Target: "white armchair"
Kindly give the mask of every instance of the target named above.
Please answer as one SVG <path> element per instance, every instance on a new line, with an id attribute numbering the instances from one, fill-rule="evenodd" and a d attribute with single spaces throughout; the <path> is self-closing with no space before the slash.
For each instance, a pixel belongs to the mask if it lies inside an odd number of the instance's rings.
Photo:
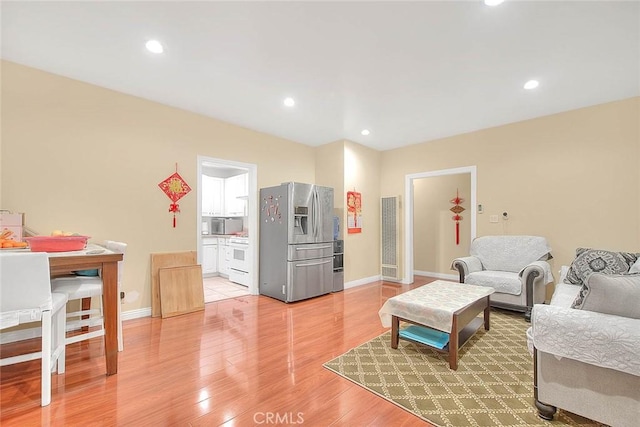
<path id="1" fill-rule="evenodd" d="M 491 305 L 512 310 L 524 312 L 526 321 L 530 320 L 533 304 L 545 302 L 545 286 L 553 280 L 550 266 L 547 260 L 552 258 L 549 247 L 545 238 L 537 236 L 518 236 L 505 235 L 501 236 L 486 236 L 477 238 L 472 241 L 469 256 L 454 259 L 451 268 L 458 271 L 460 283 L 490 287 L 496 291 L 491 297 Z"/>

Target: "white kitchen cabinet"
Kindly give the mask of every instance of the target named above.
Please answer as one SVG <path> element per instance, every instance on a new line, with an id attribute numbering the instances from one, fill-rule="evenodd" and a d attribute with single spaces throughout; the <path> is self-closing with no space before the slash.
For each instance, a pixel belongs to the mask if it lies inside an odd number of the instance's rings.
<path id="1" fill-rule="evenodd" d="M 211 213 L 214 209 L 214 178 L 204 175 L 202 177 L 202 215 L 211 215 Z"/>
<path id="2" fill-rule="evenodd" d="M 227 278 L 229 277 L 229 269 L 230 261 L 232 254 L 231 249 L 228 245 L 228 239 L 224 238 L 220 238 L 218 245 L 218 251 L 217 255 L 218 259 L 218 273 L 223 276 Z"/>
<path id="3" fill-rule="evenodd" d="M 218 272 L 218 239 L 214 238 L 203 238 L 202 255 L 202 269 L 203 275 L 212 275 Z"/>
<path id="4" fill-rule="evenodd" d="M 224 179 L 224 186 L 225 216 L 247 216 L 248 184 L 248 175 L 246 173 Z"/>
<path id="5" fill-rule="evenodd" d="M 225 187 L 224 179 L 220 178 L 203 175 L 202 178 L 202 215 L 207 216 L 224 216 L 224 197 L 224 185 Z"/>

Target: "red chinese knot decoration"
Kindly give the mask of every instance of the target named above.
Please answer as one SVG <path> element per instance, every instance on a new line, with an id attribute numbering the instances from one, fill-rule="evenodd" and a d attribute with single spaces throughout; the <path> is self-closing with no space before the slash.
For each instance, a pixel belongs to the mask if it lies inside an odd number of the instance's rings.
<path id="1" fill-rule="evenodd" d="M 176 172 L 158 184 L 161 190 L 170 198 L 173 203 L 170 203 L 169 212 L 173 213 L 173 227 L 176 228 L 176 213 L 180 213 L 179 204 L 176 202 L 192 190 L 189 186 L 177 172 L 177 163 L 176 166 Z"/>
<path id="2" fill-rule="evenodd" d="M 456 223 L 455 229 L 456 235 L 456 245 L 459 245 L 460 236 L 459 235 L 459 222 L 463 219 L 459 214 L 466 209 L 459 205 L 464 201 L 458 194 L 458 190 L 457 189 L 455 198 L 450 200 L 450 202 L 455 205 L 449 210 L 455 214 L 452 218 Z"/>

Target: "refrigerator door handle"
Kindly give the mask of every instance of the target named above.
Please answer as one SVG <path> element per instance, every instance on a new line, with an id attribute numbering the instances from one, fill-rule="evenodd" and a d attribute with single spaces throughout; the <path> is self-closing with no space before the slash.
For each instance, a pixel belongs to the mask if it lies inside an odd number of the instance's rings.
<path id="1" fill-rule="evenodd" d="M 327 249 L 332 248 L 332 245 L 326 245 L 324 246 L 303 247 L 296 247 L 295 251 L 319 250 L 317 249 Z"/>
<path id="2" fill-rule="evenodd" d="M 318 206 L 318 195 L 317 190 L 314 185 L 312 199 L 313 224 L 312 222 L 314 240 L 318 237 L 317 230 L 318 219 L 317 217 L 319 209 Z"/>
<path id="3" fill-rule="evenodd" d="M 305 267 L 312 266 L 321 265 L 334 262 L 333 261 L 333 259 L 330 259 L 330 260 L 318 262 L 309 263 L 299 264 L 295 264 L 295 267 Z"/>
<path id="4" fill-rule="evenodd" d="M 312 189 L 311 198 L 311 233 L 314 240 L 315 242 L 315 225 L 316 217 L 315 219 L 316 213 L 316 204 L 315 193 L 315 189 Z"/>
<path id="5" fill-rule="evenodd" d="M 316 213 L 315 211 L 314 219 L 315 227 L 314 234 L 317 239 L 318 235 L 318 226 L 319 200 L 317 189 L 314 187 L 315 207 Z"/>

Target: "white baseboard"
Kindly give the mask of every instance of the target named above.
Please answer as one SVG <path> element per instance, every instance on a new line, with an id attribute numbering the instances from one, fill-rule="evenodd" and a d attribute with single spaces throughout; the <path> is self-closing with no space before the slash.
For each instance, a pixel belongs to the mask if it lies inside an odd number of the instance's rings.
<path id="1" fill-rule="evenodd" d="M 456 281 L 459 281 L 459 275 L 457 274 L 448 274 L 432 272 L 424 271 L 414 270 L 414 275 L 426 276 L 441 279 Z"/>
<path id="2" fill-rule="evenodd" d="M 344 288 L 347 289 L 363 285 L 370 284 L 377 281 L 384 280 L 388 282 L 393 280 L 383 279 L 381 275 L 378 275 L 347 282 L 345 283 Z M 416 275 L 432 277 L 440 279 L 450 280 L 454 281 L 458 281 L 459 276 L 455 274 L 447 274 L 431 272 L 423 271 L 419 271 L 417 270 L 413 272 Z M 413 282 L 413 279 L 411 282 L 397 281 L 397 283 L 402 284 L 409 284 Z"/>
<path id="3" fill-rule="evenodd" d="M 373 276 L 352 281 L 346 282 L 344 285 L 344 289 L 347 289 L 367 284 L 370 284 L 377 281 L 382 280 L 382 276 L 380 275 L 376 275 L 378 276 Z"/>
<path id="4" fill-rule="evenodd" d="M 147 308 L 143 308 L 134 310 L 124 311 L 121 313 L 122 319 L 123 321 L 128 320 L 139 318 L 149 317 L 153 314 L 152 313 L 151 307 L 145 307 Z"/>
<path id="5" fill-rule="evenodd" d="M 124 321 L 138 318 L 149 317 L 151 316 L 151 307 L 150 307 L 122 312 L 122 320 Z M 381 280 L 383 280 L 381 275 L 377 275 L 352 281 L 345 282 L 344 289 L 352 288 L 372 283 Z M 415 270 L 414 274 L 423 276 L 427 276 L 442 279 L 457 281 L 459 277 L 455 274 L 446 274 L 422 271 Z"/>

